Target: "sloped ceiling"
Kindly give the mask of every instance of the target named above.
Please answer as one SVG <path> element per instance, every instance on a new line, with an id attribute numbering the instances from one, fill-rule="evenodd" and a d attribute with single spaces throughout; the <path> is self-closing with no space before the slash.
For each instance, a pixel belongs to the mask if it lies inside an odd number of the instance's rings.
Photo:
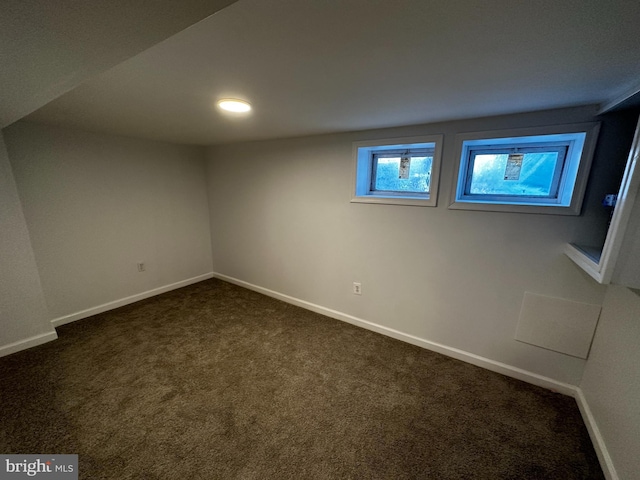
<path id="1" fill-rule="evenodd" d="M 240 0 L 229 7 L 86 82 L 30 115 L 28 119 L 114 133 L 182 143 L 210 144 L 392 126 L 607 102 L 636 87 L 640 81 L 640 2 L 625 0 L 539 0 L 532 2 L 505 0 L 331 0 Z M 246 118 L 223 116 L 214 106 L 216 99 L 227 96 L 245 98 L 253 104 L 254 112 Z"/>
<path id="2" fill-rule="evenodd" d="M 0 7 L 0 127 L 5 127 L 75 87 L 93 75 L 114 66 L 223 8 L 236 0 L 147 0 L 143 2 L 135 0 L 3 0 Z"/>

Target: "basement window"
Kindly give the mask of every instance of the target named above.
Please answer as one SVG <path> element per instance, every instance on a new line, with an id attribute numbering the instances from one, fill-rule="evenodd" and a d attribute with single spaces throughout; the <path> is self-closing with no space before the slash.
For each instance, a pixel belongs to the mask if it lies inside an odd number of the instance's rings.
<path id="1" fill-rule="evenodd" d="M 442 135 L 405 138 L 401 138 L 354 143 L 355 171 L 355 189 L 352 202 L 361 203 L 374 203 L 398 205 L 436 206 Z"/>
<path id="2" fill-rule="evenodd" d="M 458 209 L 575 215 L 579 215 L 598 130 L 599 124 L 574 125 L 523 130 L 457 135 L 457 141 L 459 165 L 451 208 Z"/>

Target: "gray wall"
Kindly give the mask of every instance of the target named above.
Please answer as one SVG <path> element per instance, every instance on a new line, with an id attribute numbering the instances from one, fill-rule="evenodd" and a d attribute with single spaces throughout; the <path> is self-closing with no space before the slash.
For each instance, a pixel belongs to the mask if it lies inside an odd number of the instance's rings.
<path id="1" fill-rule="evenodd" d="M 0 304 L 0 349 L 13 343 L 48 334 L 55 336 L 54 330 L 49 322 L 49 318 L 27 228 L 2 134 L 0 134 Z"/>
<path id="2" fill-rule="evenodd" d="M 583 378 L 580 386 L 600 430 L 620 479 L 630 479 L 639 478 L 640 466 L 640 392 L 640 291 L 635 291 L 619 286 L 609 286 L 606 293 L 603 309 Z"/>
<path id="3" fill-rule="evenodd" d="M 4 130 L 7 147 L 18 187 L 51 320 L 211 272 L 212 267 L 204 153 L 202 147 L 184 146 L 92 133 L 25 122 L 19 122 Z M 137 272 L 137 262 L 146 262 L 146 272 Z"/>
<path id="4" fill-rule="evenodd" d="M 606 289 L 594 282 L 562 253 L 565 243 L 578 240 L 597 243 L 604 233 L 600 209 L 579 217 L 462 211 L 447 210 L 454 173 L 454 141 L 456 133 L 586 121 L 591 121 L 593 110 L 583 108 L 365 132 L 210 147 L 208 157 L 214 270 L 219 273 L 424 339 L 468 352 L 577 386 L 581 378 L 584 360 L 513 340 L 525 291 L 599 305 Z M 437 133 L 445 133 L 438 208 L 352 204 L 353 174 L 352 141 Z M 591 195 L 600 196 L 600 174 L 591 179 Z M 363 296 L 352 295 L 351 283 L 362 282 Z"/>
<path id="5" fill-rule="evenodd" d="M 453 138 L 455 133 L 592 120 L 590 108 L 565 110 L 356 133 L 209 147 L 207 169 L 200 149 L 19 122 L 4 131 L 14 172 L 0 140 L 0 346 L 53 332 L 48 320 L 188 278 L 215 271 L 407 333 L 575 385 L 580 384 L 621 478 L 631 478 L 640 467 L 635 453 L 640 447 L 639 377 L 640 297 L 625 287 L 600 287 L 561 253 L 567 241 L 600 242 L 604 234 L 599 203 L 602 193 L 615 190 L 633 129 L 633 121 L 622 136 L 616 122 L 604 123 L 582 217 L 570 217 L 459 211 L 447 210 L 453 175 Z M 441 191 L 437 208 L 352 204 L 352 141 L 445 132 Z M 513 340 L 524 291 L 605 305 L 588 362 Z M 352 281 L 364 283 L 361 298 L 351 293 Z M 137 261 L 145 261 L 149 270 L 141 275 L 135 270 Z"/>

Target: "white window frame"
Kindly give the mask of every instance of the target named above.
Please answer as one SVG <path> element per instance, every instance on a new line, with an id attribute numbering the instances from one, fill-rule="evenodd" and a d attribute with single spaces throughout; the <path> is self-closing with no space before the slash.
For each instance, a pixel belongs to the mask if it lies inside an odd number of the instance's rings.
<path id="1" fill-rule="evenodd" d="M 354 172 L 354 189 L 351 203 L 367 203 L 393 205 L 424 206 L 436 207 L 441 162 L 443 135 L 429 135 L 353 142 Z M 398 150 L 425 150 L 433 150 L 433 156 L 429 189 L 429 193 L 407 192 L 387 192 L 373 189 L 375 171 L 374 160 L 374 154 L 380 152 L 390 152 Z"/>
<path id="2" fill-rule="evenodd" d="M 586 123 L 484 132 L 467 133 L 456 135 L 456 157 L 457 161 L 456 174 L 452 188 L 450 209 L 565 215 L 579 215 L 581 209 L 600 124 L 596 122 Z M 469 194 L 469 187 L 471 181 L 470 170 L 472 166 L 471 155 L 476 151 L 489 147 L 501 147 L 508 148 L 519 147 L 524 149 L 547 145 L 567 147 L 564 164 L 557 180 L 557 194 L 549 197 L 487 195 Z"/>

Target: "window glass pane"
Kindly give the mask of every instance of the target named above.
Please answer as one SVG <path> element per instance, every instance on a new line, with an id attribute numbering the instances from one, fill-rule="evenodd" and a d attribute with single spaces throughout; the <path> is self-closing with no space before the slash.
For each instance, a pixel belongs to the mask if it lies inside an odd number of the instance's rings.
<path id="1" fill-rule="evenodd" d="M 558 159 L 558 152 L 541 152 L 543 153 L 506 154 L 477 154 L 473 160 L 473 168 L 469 194 L 550 197 L 555 197 L 558 191 L 552 191 L 554 175 Z"/>
<path id="2" fill-rule="evenodd" d="M 377 157 L 373 190 L 378 191 L 401 192 L 410 192 L 424 194 L 429 193 L 432 164 L 433 156 L 411 156 L 408 167 L 408 174 L 402 175 L 400 170 L 401 162 L 401 156 L 395 157 Z"/>

